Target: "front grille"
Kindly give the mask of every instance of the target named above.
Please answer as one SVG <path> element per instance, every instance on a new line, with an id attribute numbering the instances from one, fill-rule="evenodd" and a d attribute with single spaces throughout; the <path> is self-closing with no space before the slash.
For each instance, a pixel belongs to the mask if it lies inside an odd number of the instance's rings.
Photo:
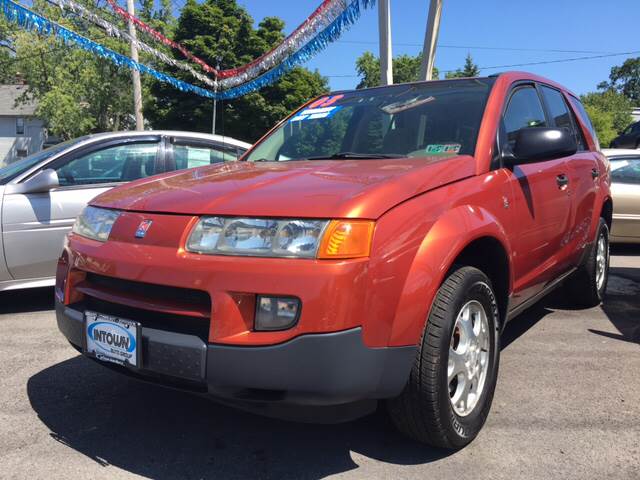
<path id="1" fill-rule="evenodd" d="M 135 321 L 140 323 L 143 327 L 172 332 L 197 336 L 205 342 L 208 342 L 210 319 L 171 314 L 160 312 L 141 309 L 102 300 L 89 296 L 85 296 L 84 300 L 76 304 L 70 305 L 71 308 L 82 311 L 88 310 Z"/>
<path id="2" fill-rule="evenodd" d="M 90 310 L 139 322 L 143 327 L 199 336 L 204 342 L 208 342 L 211 310 L 211 300 L 209 294 L 205 291 L 139 282 L 115 278 L 87 272 L 86 278 L 75 286 L 76 290 L 83 294 L 83 300 L 75 307 L 82 310 Z"/>
<path id="3" fill-rule="evenodd" d="M 167 286 L 121 279 L 91 273 L 87 273 L 86 277 L 86 281 L 93 286 L 111 290 L 125 292 L 130 295 L 138 296 L 156 302 L 174 302 L 188 304 L 192 306 L 194 310 L 198 309 L 208 311 L 212 308 L 209 294 L 205 291 Z"/>

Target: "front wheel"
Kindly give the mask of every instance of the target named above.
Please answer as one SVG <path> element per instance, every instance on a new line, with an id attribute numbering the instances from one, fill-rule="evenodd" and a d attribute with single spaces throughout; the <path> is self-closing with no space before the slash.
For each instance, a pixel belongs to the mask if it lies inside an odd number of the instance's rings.
<path id="1" fill-rule="evenodd" d="M 419 441 L 441 448 L 462 448 L 476 437 L 483 425 L 489 412 L 496 384 L 499 363 L 498 306 L 490 281 L 483 272 L 473 267 L 464 266 L 457 269 L 447 277 L 439 289 L 432 307 L 412 371 L 408 383 L 400 396 L 387 402 L 390 416 L 399 430 Z"/>

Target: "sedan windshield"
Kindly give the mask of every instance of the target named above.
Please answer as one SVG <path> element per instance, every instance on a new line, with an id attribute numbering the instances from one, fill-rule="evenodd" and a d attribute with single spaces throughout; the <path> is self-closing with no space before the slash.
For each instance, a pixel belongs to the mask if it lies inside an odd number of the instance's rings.
<path id="1" fill-rule="evenodd" d="M 20 160 L 0 168 L 0 185 L 4 185 L 16 177 L 30 169 L 39 163 L 48 159 L 60 152 L 68 148 L 85 139 L 87 137 L 80 137 L 80 138 L 69 140 L 28 156 Z"/>
<path id="2" fill-rule="evenodd" d="M 491 77 L 482 79 L 452 80 L 400 85 L 339 93 L 324 96 L 302 108 L 278 127 L 247 156 L 246 161 L 336 160 L 421 157 L 444 155 L 474 154 L 477 137 L 487 99 L 494 81 Z"/>

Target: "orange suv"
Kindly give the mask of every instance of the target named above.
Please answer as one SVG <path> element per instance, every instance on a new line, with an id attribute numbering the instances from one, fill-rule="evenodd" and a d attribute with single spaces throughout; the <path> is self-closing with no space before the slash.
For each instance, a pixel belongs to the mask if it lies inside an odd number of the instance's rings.
<path id="1" fill-rule="evenodd" d="M 348 419 L 371 411 L 383 399 L 398 429 L 421 441 L 445 448 L 462 448 L 478 434 L 489 412 L 498 373 L 500 334 L 507 322 L 561 283 L 580 305 L 596 305 L 602 301 L 608 274 L 608 235 L 612 213 L 609 171 L 590 122 L 578 98 L 554 82 L 527 73 L 507 73 L 494 77 L 424 82 L 334 93 L 311 101 L 277 125 L 238 162 L 166 174 L 114 189 L 93 200 L 76 222 L 58 264 L 55 305 L 59 329 L 76 348 L 102 364 L 138 378 L 209 395 L 241 407 L 290 418 Z"/>

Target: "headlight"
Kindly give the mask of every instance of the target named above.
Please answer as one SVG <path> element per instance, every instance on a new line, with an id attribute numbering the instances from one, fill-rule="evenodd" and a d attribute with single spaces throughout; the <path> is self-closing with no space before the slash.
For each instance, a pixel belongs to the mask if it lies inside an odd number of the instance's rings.
<path id="1" fill-rule="evenodd" d="M 193 230 L 187 242 L 187 251 L 210 254 L 245 255 L 254 256 L 315 258 L 321 236 L 328 223 L 323 220 L 287 220 L 209 217 L 202 217 Z"/>
<path id="2" fill-rule="evenodd" d="M 191 252 L 206 254 L 275 257 L 318 258 L 354 258 L 368 256 L 373 232 L 374 222 L 360 220 L 340 221 L 293 219 L 262 219 L 215 217 L 202 217 L 192 231 L 187 241 L 186 249 Z"/>
<path id="3" fill-rule="evenodd" d="M 114 223 L 120 214 L 118 211 L 87 206 L 77 218 L 72 229 L 73 233 L 95 240 L 103 242 L 107 241 Z"/>

